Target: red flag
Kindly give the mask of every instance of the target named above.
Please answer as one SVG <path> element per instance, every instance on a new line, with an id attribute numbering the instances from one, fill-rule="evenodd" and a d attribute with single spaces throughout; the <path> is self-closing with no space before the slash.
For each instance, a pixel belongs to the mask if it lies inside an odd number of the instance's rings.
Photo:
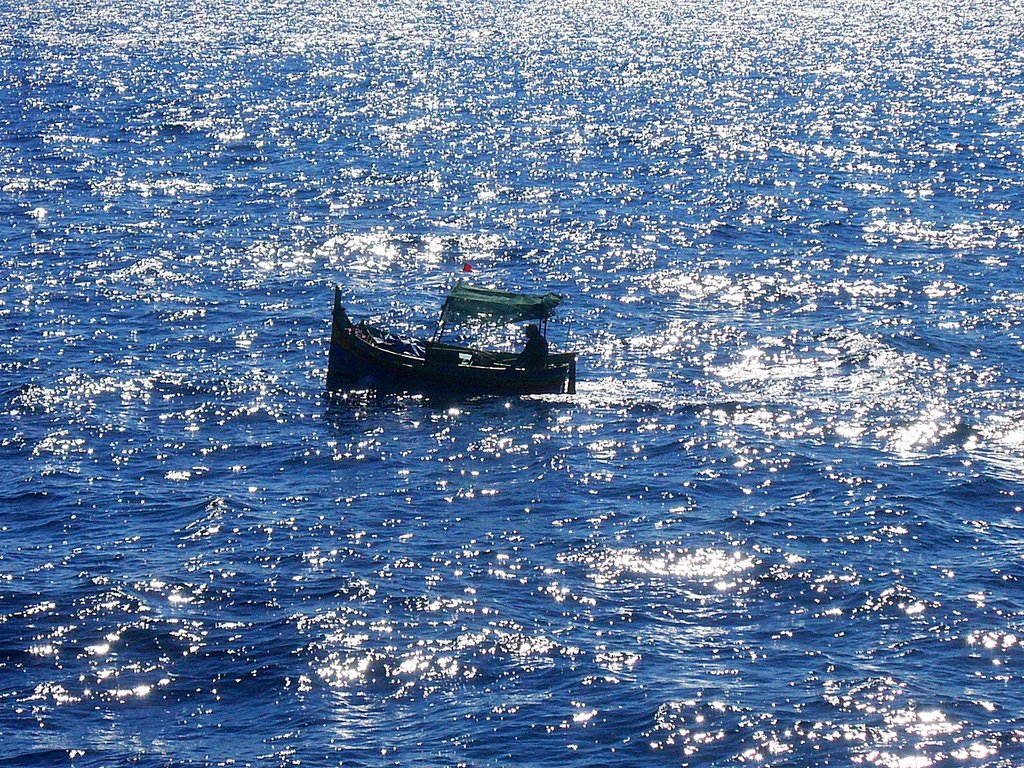
<path id="1" fill-rule="evenodd" d="M 462 272 L 466 273 L 473 272 L 472 268 L 471 263 L 467 262 L 463 264 L 462 271 Z"/>

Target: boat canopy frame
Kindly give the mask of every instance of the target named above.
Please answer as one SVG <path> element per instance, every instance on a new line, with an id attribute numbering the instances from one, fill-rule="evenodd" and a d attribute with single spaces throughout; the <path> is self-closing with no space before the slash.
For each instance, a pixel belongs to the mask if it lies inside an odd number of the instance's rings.
<path id="1" fill-rule="evenodd" d="M 557 307 L 564 299 L 562 295 L 551 292 L 542 295 L 518 293 L 472 286 L 460 280 L 454 287 L 442 306 L 434 340 L 438 342 L 447 323 L 506 324 L 535 319 L 546 337 L 548 320 L 553 316 Z"/>

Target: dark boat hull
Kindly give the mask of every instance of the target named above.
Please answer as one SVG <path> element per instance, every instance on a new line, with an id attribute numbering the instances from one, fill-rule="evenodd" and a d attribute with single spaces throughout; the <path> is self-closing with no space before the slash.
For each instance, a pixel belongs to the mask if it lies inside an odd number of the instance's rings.
<path id="1" fill-rule="evenodd" d="M 506 395 L 575 393 L 575 353 L 551 354 L 545 367 L 531 370 L 511 368 L 515 356 L 423 341 L 424 355 L 409 354 L 386 348 L 372 329 L 351 323 L 336 290 L 326 388 L 332 392 L 365 389 L 472 395 L 481 394 Z"/>

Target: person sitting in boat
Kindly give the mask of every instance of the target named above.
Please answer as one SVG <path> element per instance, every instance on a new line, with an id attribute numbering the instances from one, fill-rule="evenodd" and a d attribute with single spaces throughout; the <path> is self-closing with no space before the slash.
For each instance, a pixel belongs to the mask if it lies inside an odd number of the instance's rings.
<path id="1" fill-rule="evenodd" d="M 542 368 L 546 365 L 548 354 L 548 344 L 537 325 L 526 325 L 525 331 L 528 338 L 526 344 L 513 365 L 514 368 L 536 369 Z"/>

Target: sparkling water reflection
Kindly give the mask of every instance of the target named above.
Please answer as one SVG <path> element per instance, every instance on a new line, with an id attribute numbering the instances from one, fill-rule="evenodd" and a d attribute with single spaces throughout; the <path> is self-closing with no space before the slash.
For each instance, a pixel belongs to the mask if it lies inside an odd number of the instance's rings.
<path id="1" fill-rule="evenodd" d="M 94 3 L 36 0 L 8 14 L 0 33 L 0 176 L 4 281 L 0 288 L 0 468 L 0 739 L 12 764 L 725 765 L 1012 766 L 1024 761 L 1024 715 L 1020 703 L 1024 340 L 1021 13 L 1013 4 L 867 3 L 477 3 Z M 577 396 L 447 402 L 409 395 L 321 399 L 332 283 L 340 284 L 349 309 L 405 332 L 428 330 L 445 291 L 468 261 L 477 282 L 567 294 L 553 344 L 582 350 Z M 510 345 L 516 334 L 494 331 L 487 342 Z"/>

